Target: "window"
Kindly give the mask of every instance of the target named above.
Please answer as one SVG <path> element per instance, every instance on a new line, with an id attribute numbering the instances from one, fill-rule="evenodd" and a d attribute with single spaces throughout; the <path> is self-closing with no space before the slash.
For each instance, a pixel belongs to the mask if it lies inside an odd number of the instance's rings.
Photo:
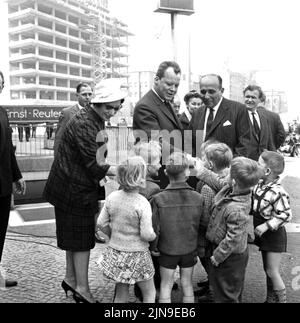
<path id="1" fill-rule="evenodd" d="M 53 100 L 54 98 L 54 93 L 50 91 L 40 91 L 40 99 L 49 100 Z"/>
<path id="2" fill-rule="evenodd" d="M 56 23 L 55 26 L 55 30 L 62 33 L 66 34 L 66 26 Z"/>
<path id="3" fill-rule="evenodd" d="M 76 68 L 70 67 L 70 75 L 79 76 L 80 76 L 79 68 Z"/>
<path id="4" fill-rule="evenodd" d="M 57 100 L 68 101 L 68 93 L 66 92 L 57 92 Z"/>
<path id="5" fill-rule="evenodd" d="M 59 73 L 64 74 L 68 74 L 68 70 L 67 66 L 58 64 L 56 66 L 56 72 Z"/>
<path id="6" fill-rule="evenodd" d="M 52 86 L 54 85 L 54 81 L 53 78 L 45 77 L 40 77 L 39 82 L 40 85 Z"/>
<path id="7" fill-rule="evenodd" d="M 23 69 L 35 69 L 36 67 L 35 62 L 26 62 L 28 63 L 23 63 Z"/>
<path id="8" fill-rule="evenodd" d="M 57 79 L 56 82 L 56 86 L 59 87 L 68 87 L 68 81 L 65 79 Z"/>
<path id="9" fill-rule="evenodd" d="M 70 62 L 80 63 L 79 62 L 79 56 L 71 54 L 70 55 Z"/>
<path id="10" fill-rule="evenodd" d="M 52 30 L 52 22 L 50 22 L 46 20 L 39 18 L 38 21 L 38 26 L 46 28 Z"/>
<path id="11" fill-rule="evenodd" d="M 27 91 L 23 94 L 25 94 L 25 98 L 28 99 L 36 99 L 36 92 L 34 91 Z"/>
<path id="12" fill-rule="evenodd" d="M 60 46 L 65 47 L 67 46 L 67 42 L 66 40 L 59 37 L 56 37 L 55 42 L 56 45 Z"/>
<path id="13" fill-rule="evenodd" d="M 90 66 L 91 64 L 91 59 L 83 57 L 81 59 L 82 64 Z"/>
<path id="14" fill-rule="evenodd" d="M 89 46 L 85 45 L 81 45 L 81 50 L 86 53 L 89 53 L 89 55 L 91 51 Z"/>
<path id="15" fill-rule="evenodd" d="M 79 23 L 79 19 L 76 17 L 69 15 L 68 19 L 69 21 L 70 22 L 78 25 Z"/>
<path id="16" fill-rule="evenodd" d="M 63 20 L 66 20 L 66 13 L 65 13 L 61 11 L 55 10 L 55 17 L 59 18 Z"/>
<path id="17" fill-rule="evenodd" d="M 66 62 L 67 58 L 67 54 L 65 52 L 57 51 L 56 52 L 56 59 L 65 60 Z"/>
<path id="18" fill-rule="evenodd" d="M 35 77 L 23 77 L 22 79 L 22 83 L 25 84 L 35 84 L 36 82 L 36 81 Z"/>
<path id="19" fill-rule="evenodd" d="M 79 37 L 79 31 L 75 30 L 76 29 L 69 28 L 69 35 L 75 37 Z"/>
<path id="20" fill-rule="evenodd" d="M 69 41 L 69 47 L 72 49 L 79 50 L 79 44 L 71 41 Z"/>
<path id="21" fill-rule="evenodd" d="M 85 77 L 90 78 L 91 76 L 91 71 L 90 70 L 82 69 L 82 76 Z"/>
<path id="22" fill-rule="evenodd" d="M 53 57 L 53 50 L 43 48 L 39 48 L 39 55 L 49 57 Z"/>
<path id="23" fill-rule="evenodd" d="M 70 100 L 73 101 L 77 101 L 77 97 L 76 93 L 72 92 L 70 95 Z"/>
<path id="24" fill-rule="evenodd" d="M 38 36 L 38 40 L 43 42 L 50 43 L 52 44 L 53 42 L 53 37 L 49 35 L 43 34 L 39 34 Z"/>
<path id="25" fill-rule="evenodd" d="M 39 67 L 40 70 L 51 72 L 54 72 L 54 68 L 53 64 L 49 63 L 40 62 Z"/>

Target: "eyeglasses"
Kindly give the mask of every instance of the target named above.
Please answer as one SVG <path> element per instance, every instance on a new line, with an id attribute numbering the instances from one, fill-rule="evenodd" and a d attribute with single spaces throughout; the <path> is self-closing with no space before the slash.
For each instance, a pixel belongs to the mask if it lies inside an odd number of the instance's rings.
<path id="1" fill-rule="evenodd" d="M 218 90 L 210 89 L 206 90 L 202 89 L 204 90 L 200 90 L 200 92 L 202 95 L 206 95 L 208 93 L 210 95 L 212 95 L 216 93 L 217 91 Z"/>

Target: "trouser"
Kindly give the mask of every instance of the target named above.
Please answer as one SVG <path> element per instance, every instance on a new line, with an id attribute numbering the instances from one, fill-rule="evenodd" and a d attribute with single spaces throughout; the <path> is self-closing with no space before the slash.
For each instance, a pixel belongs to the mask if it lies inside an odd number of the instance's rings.
<path id="1" fill-rule="evenodd" d="M 217 267 L 210 264 L 209 277 L 209 281 L 211 286 L 213 290 L 213 295 L 215 303 L 240 303 L 242 300 L 242 296 L 244 284 L 246 268 L 248 263 L 249 253 L 248 255 L 248 248 L 244 253 L 238 254 L 232 254 L 222 263 Z"/>
<path id="2" fill-rule="evenodd" d="M 8 225 L 9 217 L 10 212 L 11 194 L 9 196 L 5 196 L 5 197 L 0 196 L 0 211 L 1 209 L 0 218 L 0 264 L 1 262 L 2 256 L 5 239 L 7 229 Z"/>

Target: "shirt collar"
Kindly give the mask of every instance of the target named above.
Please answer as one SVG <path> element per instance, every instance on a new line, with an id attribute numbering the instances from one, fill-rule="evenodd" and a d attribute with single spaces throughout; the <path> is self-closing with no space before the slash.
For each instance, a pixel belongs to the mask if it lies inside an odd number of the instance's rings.
<path id="1" fill-rule="evenodd" d="M 213 106 L 214 114 L 215 115 L 216 115 L 221 104 L 223 100 L 223 98 L 222 96 L 218 104 L 214 107 Z"/>
<path id="2" fill-rule="evenodd" d="M 192 117 L 192 116 L 188 109 L 186 108 L 185 112 L 184 110 L 186 116 L 189 121 L 191 121 Z"/>
<path id="3" fill-rule="evenodd" d="M 77 105 L 79 109 L 80 110 L 84 109 L 83 105 L 82 107 L 78 102 Z"/>
<path id="4" fill-rule="evenodd" d="M 162 98 L 161 97 L 155 90 L 153 87 L 152 90 L 160 100 L 161 101 L 164 103 L 167 101 Z"/>
<path id="5" fill-rule="evenodd" d="M 165 190 L 173 190 L 184 189 L 188 189 L 192 190 L 194 189 L 185 182 L 177 182 L 175 183 L 170 183 Z"/>

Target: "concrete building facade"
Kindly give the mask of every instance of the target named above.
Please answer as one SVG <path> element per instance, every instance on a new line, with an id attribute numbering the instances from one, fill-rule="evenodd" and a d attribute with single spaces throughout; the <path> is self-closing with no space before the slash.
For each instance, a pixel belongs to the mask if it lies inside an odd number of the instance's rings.
<path id="1" fill-rule="evenodd" d="M 101 68 L 106 78 L 118 77 L 128 81 L 128 36 L 130 36 L 127 25 L 110 15 L 108 7 L 108 0 L 9 0 L 8 4 L 9 44 L 9 80 L 5 83 L 10 85 L 10 102 L 17 102 L 37 104 L 50 104 L 54 101 L 58 104 L 66 104 L 70 101 L 76 101 L 75 89 L 78 82 L 85 82 L 93 84 L 95 79 L 95 69 Z M 101 43 L 95 42 L 95 32 L 101 33 Z M 102 49 L 100 58 L 95 56 L 100 45 Z"/>

